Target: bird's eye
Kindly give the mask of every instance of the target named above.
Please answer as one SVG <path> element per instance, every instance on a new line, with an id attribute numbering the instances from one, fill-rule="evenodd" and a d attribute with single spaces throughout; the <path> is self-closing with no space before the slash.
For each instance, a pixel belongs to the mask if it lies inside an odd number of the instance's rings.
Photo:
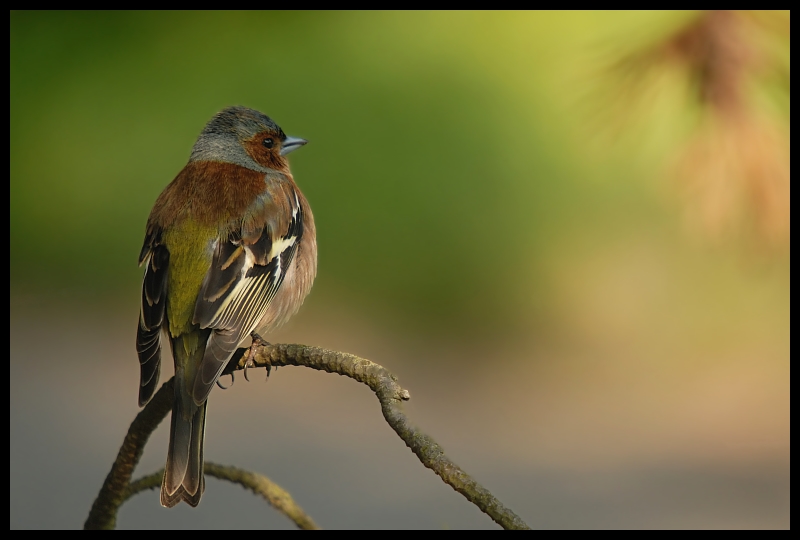
<path id="1" fill-rule="evenodd" d="M 269 149 L 271 149 L 273 147 L 274 143 L 273 139 L 271 138 L 264 138 L 262 142 L 263 146 Z"/>

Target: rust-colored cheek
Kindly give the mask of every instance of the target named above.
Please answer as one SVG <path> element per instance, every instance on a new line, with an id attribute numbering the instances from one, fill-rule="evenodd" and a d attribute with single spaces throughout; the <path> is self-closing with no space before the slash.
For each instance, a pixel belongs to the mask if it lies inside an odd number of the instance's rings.
<path id="1" fill-rule="evenodd" d="M 288 162 L 279 152 L 279 143 L 278 139 L 275 135 L 268 132 L 262 132 L 249 139 L 244 141 L 243 145 L 248 154 L 260 165 L 280 171 L 284 172 L 288 172 Z M 272 138 L 275 142 L 274 148 L 268 149 L 263 144 L 263 140 L 267 138 Z"/>

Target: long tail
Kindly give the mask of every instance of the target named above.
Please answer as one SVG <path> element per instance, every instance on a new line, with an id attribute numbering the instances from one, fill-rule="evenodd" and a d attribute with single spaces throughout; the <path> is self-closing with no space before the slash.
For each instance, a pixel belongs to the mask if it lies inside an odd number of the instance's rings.
<path id="1" fill-rule="evenodd" d="M 183 500 L 195 508 L 198 504 L 204 490 L 203 458 L 204 432 L 207 401 L 198 406 L 188 397 L 182 377 L 175 376 L 175 394 L 171 422 L 169 447 L 164 477 L 162 483 L 160 499 L 162 506 L 171 508 Z"/>

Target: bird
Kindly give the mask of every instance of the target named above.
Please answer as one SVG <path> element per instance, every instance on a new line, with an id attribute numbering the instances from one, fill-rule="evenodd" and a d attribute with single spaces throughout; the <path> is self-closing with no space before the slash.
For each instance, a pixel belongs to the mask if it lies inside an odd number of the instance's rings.
<path id="1" fill-rule="evenodd" d="M 205 421 L 209 393 L 234 353 L 249 338 L 255 339 L 272 331 L 297 312 L 311 288 L 317 271 L 316 229 L 309 203 L 296 185 L 286 155 L 308 143 L 304 139 L 287 136 L 271 118 L 249 107 L 231 106 L 217 113 L 205 126 L 194 144 L 187 164 L 157 197 L 148 219 L 138 265 L 144 267 L 136 345 L 140 366 L 139 407 L 143 407 L 153 396 L 160 376 L 162 339 L 169 340 L 175 371 L 168 454 L 160 494 L 161 505 L 170 508 L 183 501 L 196 508 L 205 489 L 203 454 Z"/>

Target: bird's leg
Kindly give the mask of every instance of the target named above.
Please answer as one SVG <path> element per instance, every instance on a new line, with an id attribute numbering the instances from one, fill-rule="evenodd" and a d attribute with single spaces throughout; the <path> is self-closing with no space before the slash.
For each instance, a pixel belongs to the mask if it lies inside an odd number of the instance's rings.
<path id="1" fill-rule="evenodd" d="M 244 366 L 244 377 L 249 381 L 247 374 L 247 368 L 251 366 L 255 367 L 255 347 L 258 346 L 270 345 L 270 343 L 263 339 L 260 335 L 253 331 L 251 335 L 252 342 L 250 348 L 247 359 Z M 266 363 L 267 378 L 269 377 L 272 367 L 267 358 Z"/>

